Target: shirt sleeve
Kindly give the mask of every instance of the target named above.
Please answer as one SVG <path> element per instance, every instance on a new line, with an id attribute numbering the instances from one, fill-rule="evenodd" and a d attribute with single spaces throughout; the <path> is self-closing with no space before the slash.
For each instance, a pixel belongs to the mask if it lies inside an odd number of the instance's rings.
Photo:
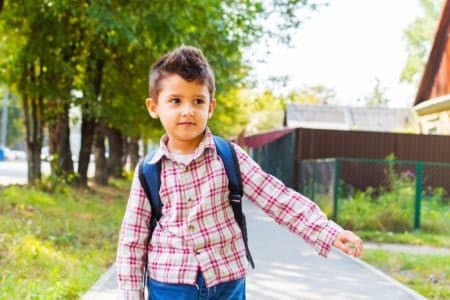
<path id="1" fill-rule="evenodd" d="M 147 253 L 147 243 L 149 235 L 149 222 L 151 215 L 151 209 L 138 177 L 138 167 L 137 165 L 133 178 L 127 205 L 120 230 L 116 261 L 119 289 L 122 290 L 121 295 L 129 295 L 119 299 L 141 299 L 136 297 L 138 291 L 143 294 L 144 285 L 143 284 L 143 276 Z"/>
<path id="2" fill-rule="evenodd" d="M 326 257 L 339 233 L 343 230 L 340 226 L 328 219 L 316 204 L 304 196 L 292 189 L 287 187 L 277 178 L 263 171 L 259 165 L 242 149 L 238 146 L 233 144 L 237 154 L 243 183 L 244 196 L 252 202 L 261 208 L 264 212 L 278 223 L 303 239 L 315 249 L 319 255 Z"/>

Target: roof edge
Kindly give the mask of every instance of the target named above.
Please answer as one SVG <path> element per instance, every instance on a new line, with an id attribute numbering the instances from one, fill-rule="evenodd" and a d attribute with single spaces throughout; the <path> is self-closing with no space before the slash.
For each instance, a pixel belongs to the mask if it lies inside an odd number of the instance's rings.
<path id="1" fill-rule="evenodd" d="M 414 103 L 414 105 L 418 104 L 428 99 L 430 96 L 435 77 L 439 69 L 439 67 L 442 57 L 447 41 L 447 36 L 450 32 L 450 0 L 446 0 L 444 3 L 438 25 L 433 42 L 432 48 L 429 55 L 419 86 Z"/>
<path id="2" fill-rule="evenodd" d="M 427 100 L 429 101 L 422 102 L 414 106 L 413 109 L 417 114 L 417 115 L 421 116 L 438 112 L 445 110 L 450 110 L 450 94 L 449 94 L 431 99 Z"/>

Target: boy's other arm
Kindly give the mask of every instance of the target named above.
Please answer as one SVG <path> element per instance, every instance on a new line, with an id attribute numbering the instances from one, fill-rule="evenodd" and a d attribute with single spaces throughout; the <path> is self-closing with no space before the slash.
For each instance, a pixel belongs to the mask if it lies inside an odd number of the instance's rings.
<path id="1" fill-rule="evenodd" d="M 149 229 L 148 225 L 151 215 L 151 209 L 141 185 L 138 177 L 138 167 L 137 165 L 133 178 L 127 205 L 120 232 L 116 263 L 117 263 L 118 281 L 120 292 L 120 299 L 143 299 L 144 293 L 143 279 L 147 252 L 147 244 L 149 233 Z"/>
<path id="2" fill-rule="evenodd" d="M 242 178 L 244 190 L 244 195 L 252 202 L 261 208 L 264 212 L 278 223 L 303 239 L 308 243 L 322 256 L 327 256 L 332 246 L 334 246 L 348 254 L 346 243 L 351 243 L 356 241 L 354 234 L 344 230 L 338 225 L 332 221 L 328 220 L 326 216 L 315 203 L 292 189 L 288 188 L 279 180 L 273 176 L 263 171 L 259 165 L 250 158 L 248 154 L 238 146 L 234 145 L 238 157 Z M 353 254 L 359 254 L 363 247 L 355 246 L 356 251 Z"/>

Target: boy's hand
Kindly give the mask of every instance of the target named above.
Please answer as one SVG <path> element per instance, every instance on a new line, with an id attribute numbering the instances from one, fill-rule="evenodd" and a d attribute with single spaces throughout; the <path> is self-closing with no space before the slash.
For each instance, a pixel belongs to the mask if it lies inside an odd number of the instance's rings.
<path id="1" fill-rule="evenodd" d="M 363 248 L 363 242 L 357 235 L 352 232 L 347 230 L 343 230 L 337 237 L 335 241 L 333 242 L 333 246 L 334 246 L 343 252 L 354 257 L 358 257 L 362 254 Z"/>

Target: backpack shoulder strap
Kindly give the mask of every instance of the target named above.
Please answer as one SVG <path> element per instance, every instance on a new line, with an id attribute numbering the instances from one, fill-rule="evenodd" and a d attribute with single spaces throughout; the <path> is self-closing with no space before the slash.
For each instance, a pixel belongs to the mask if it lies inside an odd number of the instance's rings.
<path id="1" fill-rule="evenodd" d="M 243 187 L 239 164 L 235 150 L 230 142 L 218 136 L 213 136 L 217 152 L 223 163 L 225 168 L 229 183 L 229 189 L 230 193 L 229 198 L 236 222 L 237 222 L 241 230 L 243 237 L 246 250 L 246 256 L 253 269 L 255 266 L 249 248 L 247 235 L 246 220 L 242 208 Z"/>
<path id="2" fill-rule="evenodd" d="M 152 213 L 151 222 L 151 234 L 157 221 L 161 218 L 162 210 L 162 206 L 159 194 L 159 191 L 161 183 L 161 160 L 154 164 L 150 163 L 156 151 L 153 151 L 147 155 L 140 163 L 139 168 L 139 179 L 150 205 Z"/>
<path id="3" fill-rule="evenodd" d="M 223 163 L 226 171 L 229 182 L 230 197 L 232 202 L 240 202 L 243 195 L 243 189 L 241 176 L 239 167 L 239 163 L 237 159 L 236 153 L 233 147 L 230 142 L 218 136 L 213 136 L 216 147 L 217 152 Z"/>

